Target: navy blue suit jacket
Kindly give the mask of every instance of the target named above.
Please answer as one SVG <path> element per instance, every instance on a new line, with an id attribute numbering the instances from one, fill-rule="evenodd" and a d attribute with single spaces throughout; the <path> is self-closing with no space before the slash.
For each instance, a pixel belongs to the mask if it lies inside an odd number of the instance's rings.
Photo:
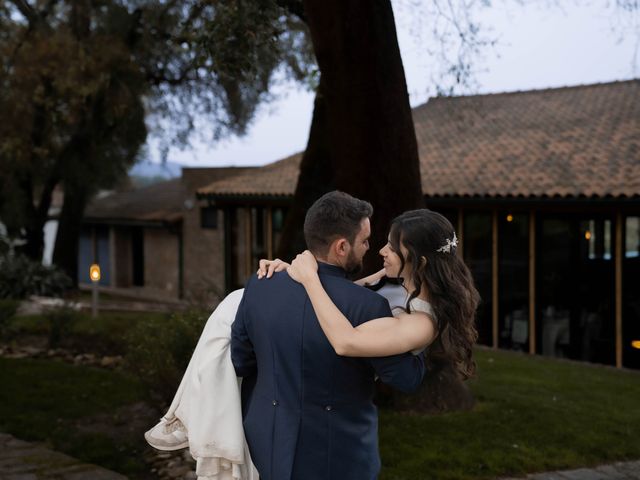
<path id="1" fill-rule="evenodd" d="M 424 357 L 405 354 L 381 358 L 349 358 L 336 355 L 321 328 L 304 288 L 282 271 L 268 280 L 249 279 L 232 328 L 231 356 L 237 374 L 243 377 L 243 415 L 245 432 L 252 457 L 262 480 L 371 480 L 377 477 L 380 467 L 377 432 L 377 410 L 372 401 L 376 374 L 384 382 L 403 391 L 414 391 L 421 383 L 424 373 Z M 349 281 L 341 268 L 319 263 L 319 274 L 322 284 L 333 301 L 354 326 L 375 318 L 392 316 L 387 301 L 382 297 Z"/>

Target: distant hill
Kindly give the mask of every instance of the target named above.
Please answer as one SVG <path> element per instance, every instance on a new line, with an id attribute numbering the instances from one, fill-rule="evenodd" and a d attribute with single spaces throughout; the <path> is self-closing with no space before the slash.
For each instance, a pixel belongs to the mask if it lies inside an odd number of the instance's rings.
<path id="1" fill-rule="evenodd" d="M 164 163 L 156 163 L 149 161 L 144 161 L 136 164 L 129 170 L 128 174 L 133 184 L 137 187 L 141 187 L 178 177 L 180 177 L 182 165 L 168 161 Z"/>
<path id="2" fill-rule="evenodd" d="M 164 177 L 167 179 L 178 177 L 181 175 L 181 171 L 182 165 L 168 161 L 164 163 L 156 163 L 149 161 L 144 161 L 135 164 L 129 171 L 129 175 L 147 177 Z"/>

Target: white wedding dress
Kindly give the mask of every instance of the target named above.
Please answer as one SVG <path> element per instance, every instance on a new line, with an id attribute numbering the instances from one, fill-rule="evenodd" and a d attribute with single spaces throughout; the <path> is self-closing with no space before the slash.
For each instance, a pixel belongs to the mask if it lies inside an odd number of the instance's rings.
<path id="1" fill-rule="evenodd" d="M 241 379 L 237 379 L 230 355 L 230 345 L 231 327 L 243 294 L 242 288 L 231 293 L 221 302 L 208 319 L 171 405 L 161 422 L 147 433 L 178 420 L 184 427 L 191 455 L 196 461 L 196 474 L 199 480 L 259 480 L 258 473 L 251 460 L 243 429 L 241 409 L 240 385 Z M 378 292 L 388 300 L 395 314 L 403 310 L 396 308 L 406 303 L 406 291 L 400 286 L 385 286 Z M 411 302 L 412 309 L 425 312 L 433 317 L 431 305 L 417 298 Z M 411 352 L 416 355 L 422 353 L 423 348 Z"/>
<path id="2" fill-rule="evenodd" d="M 199 480 L 258 480 L 258 474 L 251 460 L 243 430 L 239 387 L 241 379 L 237 379 L 230 355 L 231 327 L 243 294 L 242 288 L 231 293 L 221 302 L 208 319 L 171 405 L 164 417 L 166 424 L 179 420 L 185 428 L 190 452 L 196 463 L 196 474 Z"/>

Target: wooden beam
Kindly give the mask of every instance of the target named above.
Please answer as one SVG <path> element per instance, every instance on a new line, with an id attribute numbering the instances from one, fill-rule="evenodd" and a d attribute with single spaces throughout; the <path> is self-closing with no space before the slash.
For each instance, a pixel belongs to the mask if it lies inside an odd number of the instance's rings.
<path id="1" fill-rule="evenodd" d="M 622 344 L 623 340 L 622 329 L 622 277 L 623 241 L 623 224 L 622 226 L 623 219 L 622 214 L 618 212 L 615 219 L 615 336 L 616 358 L 616 368 L 622 368 Z"/>
<path id="2" fill-rule="evenodd" d="M 244 208 L 245 214 L 245 240 L 246 244 L 245 255 L 245 281 L 250 278 L 253 270 L 252 265 L 252 240 L 251 233 L 252 235 L 251 208 L 249 207 Z"/>
<path id="3" fill-rule="evenodd" d="M 116 284 L 117 267 L 116 260 L 116 237 L 115 226 L 108 226 L 109 238 L 109 247 L 108 251 L 109 259 L 110 277 L 110 281 L 109 285 L 115 288 Z"/>
<path id="4" fill-rule="evenodd" d="M 536 234 L 536 222 L 535 211 L 531 210 L 529 216 L 529 354 L 536 354 Z"/>
<path id="5" fill-rule="evenodd" d="M 267 238 L 266 242 L 267 246 L 267 256 L 269 259 L 273 259 L 273 232 L 272 211 L 272 207 L 267 207 L 266 212 L 267 219 L 266 220 L 266 234 Z"/>
<path id="6" fill-rule="evenodd" d="M 499 284 L 498 279 L 499 275 L 498 254 L 498 212 L 494 208 L 492 218 L 492 344 L 493 348 L 498 348 L 498 333 L 499 327 L 498 317 L 499 311 L 498 305 L 499 299 Z"/>

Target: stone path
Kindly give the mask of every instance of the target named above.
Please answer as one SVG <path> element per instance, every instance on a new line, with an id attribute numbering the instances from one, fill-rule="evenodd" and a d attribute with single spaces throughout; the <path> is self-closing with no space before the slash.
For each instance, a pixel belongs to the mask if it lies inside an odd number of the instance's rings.
<path id="1" fill-rule="evenodd" d="M 0 480 L 128 480 L 125 476 L 98 466 L 82 463 L 78 460 L 61 453 L 50 450 L 40 445 L 20 440 L 4 433 L 0 433 Z M 640 480 L 640 461 L 622 462 L 589 469 L 585 468 L 570 470 L 539 473 L 520 478 L 504 478 L 500 480 Z M 191 479 L 195 477 L 190 466 L 176 475 L 170 475 L 171 479 L 181 476 Z"/>
<path id="2" fill-rule="evenodd" d="M 531 474 L 521 479 L 509 478 L 505 478 L 501 480 L 600 480 L 640 480 L 640 461 L 632 462 L 621 462 L 609 465 L 605 465 L 594 468 L 584 468 L 573 470 L 547 472 L 535 474 Z"/>
<path id="3" fill-rule="evenodd" d="M 50 450 L 42 446 L 17 439 L 8 434 L 0 433 L 0 480 L 127 480 L 127 477 L 95 465 L 86 464 L 64 454 Z"/>

